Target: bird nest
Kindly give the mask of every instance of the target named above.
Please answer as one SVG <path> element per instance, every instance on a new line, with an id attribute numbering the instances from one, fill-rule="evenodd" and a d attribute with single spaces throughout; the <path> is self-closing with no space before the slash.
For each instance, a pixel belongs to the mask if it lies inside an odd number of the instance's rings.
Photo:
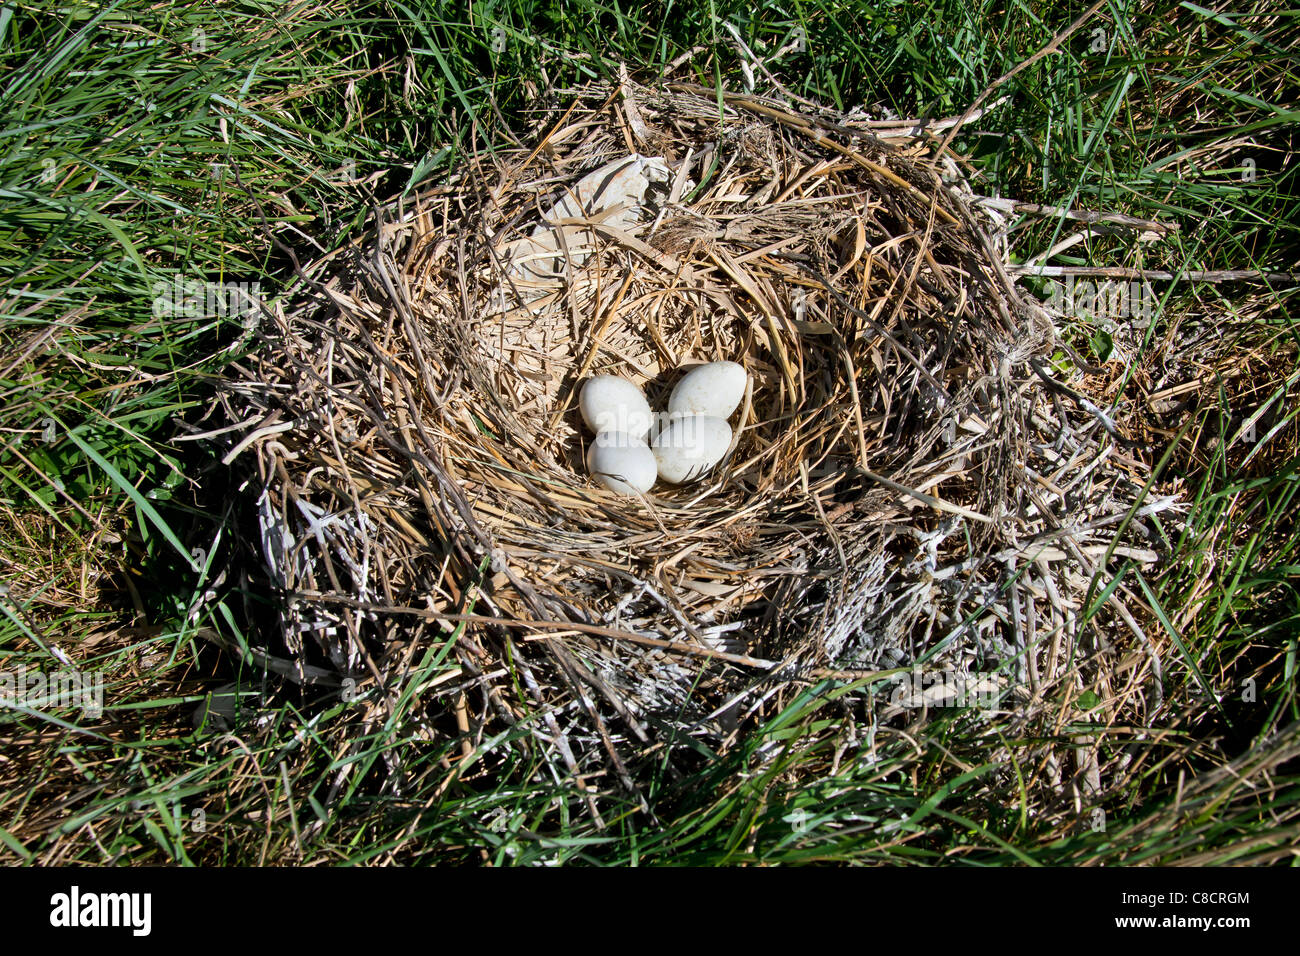
<path id="1" fill-rule="evenodd" d="M 996 224 L 971 203 L 953 167 L 879 139 L 856 117 L 800 114 L 774 102 L 678 85 L 654 89 L 627 83 L 565 92 L 565 107 L 539 112 L 528 142 L 471 155 L 441 184 L 384 207 L 366 240 L 307 267 L 226 398 L 237 421 L 254 423 L 228 457 L 255 463 L 261 560 L 277 590 L 279 650 L 300 680 L 325 673 L 392 690 L 433 647 L 447 667 L 420 689 L 427 706 L 458 717 L 462 733 L 520 724 L 575 774 L 616 767 L 673 735 L 721 740 L 787 691 L 819 678 L 880 678 L 863 691 L 879 719 L 977 687 L 996 709 L 1026 706 L 1097 647 L 1082 622 L 1142 634 L 1120 587 L 1104 591 L 1097 572 L 1118 553 L 1142 564 L 1156 559 L 1142 518 L 1163 504 L 1142 500 L 1149 475 L 1103 414 L 1067 384 L 1056 364 L 1051 316 L 1012 285 L 990 235 Z M 657 409 L 685 367 L 714 359 L 741 363 L 750 376 L 727 458 L 703 480 L 622 498 L 589 478 L 577 394 L 587 377 L 614 373 L 640 384 Z M 918 666 L 945 676 L 922 687 L 886 683 Z M 631 190 L 609 192 L 627 169 L 642 174 Z"/>

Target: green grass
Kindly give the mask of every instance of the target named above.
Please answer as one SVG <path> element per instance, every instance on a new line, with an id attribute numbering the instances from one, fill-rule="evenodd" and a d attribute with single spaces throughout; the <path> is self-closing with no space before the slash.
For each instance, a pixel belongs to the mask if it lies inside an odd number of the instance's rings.
<path id="1" fill-rule="evenodd" d="M 792 94 L 845 109 L 864 104 L 907 116 L 953 116 L 1084 9 L 1081 4 L 846 3 L 409 3 L 234 3 L 199 6 L 10 4 L 0 8 L 0 248 L 5 277 L 0 308 L 0 669 L 57 670 L 61 653 L 105 675 L 105 721 L 62 707 L 0 712 L 0 740 L 8 756 L 0 805 L 0 856 L 29 862 L 258 862 L 725 863 L 873 862 L 1100 863 L 1274 859 L 1296 840 L 1300 783 L 1296 765 L 1297 553 L 1294 293 L 1255 286 L 1162 286 L 1159 319 L 1106 390 L 1139 416 L 1142 390 L 1193 362 L 1208 380 L 1163 478 L 1182 480 L 1194 507 L 1158 577 L 1126 570 L 1121 583 L 1159 607 L 1170 635 L 1162 735 L 1099 727 L 1109 758 L 1136 760 L 1129 790 L 1104 795 L 1104 828 L 1070 808 L 1029 806 L 1023 786 L 1041 767 L 990 768 L 987 756 L 1013 728 L 944 711 L 914 743 L 881 726 L 869 761 L 859 687 L 827 683 L 778 700 L 727 753 L 680 741 L 696 772 L 673 779 L 662 753 L 633 768 L 649 809 L 605 793 L 599 819 L 571 782 L 551 778 L 526 730 L 469 742 L 473 757 L 453 764 L 464 744 L 442 716 L 422 713 L 418 685 L 446 672 L 437 647 L 417 667 L 397 708 L 367 725 L 374 703 L 267 681 L 239 652 L 262 609 L 230 579 L 212 580 L 229 534 L 227 475 L 183 436 L 214 426 L 212 381 L 249 341 L 238 318 L 182 314 L 158 305 L 159 291 L 178 278 L 259 283 L 268 300 L 294 289 L 289 248 L 302 262 L 359 234 L 374 204 L 431 179 L 523 125 L 527 109 L 568 84 L 629 70 L 652 77 L 695 47 L 677 76 L 742 90 L 746 73 L 725 21 L 762 57 L 806 38 L 767 67 Z M 1300 191 L 1295 164 L 1297 14 L 1268 5 L 1219 16 L 1191 3 L 1113 4 L 1061 48 L 1004 86 L 1009 99 L 956 138 L 989 193 L 1180 222 L 1178 237 L 1139 247 L 1102 235 L 1052 261 L 1178 269 L 1295 268 Z M 250 690 L 239 719 L 241 742 L 193 730 L 189 714 L 209 690 L 239 680 Z M 1020 223 L 1013 253 L 1021 261 L 1052 246 L 1072 227 L 1049 220 Z M 1196 321 L 1216 329 L 1217 347 L 1185 354 L 1181 342 Z M 1246 418 L 1272 397 L 1276 405 L 1252 442 L 1234 442 Z M 1235 760 L 1254 761 L 1253 788 L 1218 769 Z M 1084 348 L 1096 332 L 1082 322 L 1068 334 Z M 1250 381 L 1224 377 L 1247 354 Z M 1222 700 L 1197 699 L 1203 680 Z"/>

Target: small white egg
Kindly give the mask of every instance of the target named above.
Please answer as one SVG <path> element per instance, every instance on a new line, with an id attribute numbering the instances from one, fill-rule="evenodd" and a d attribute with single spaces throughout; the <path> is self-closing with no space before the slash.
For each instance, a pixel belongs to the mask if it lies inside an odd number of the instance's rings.
<path id="1" fill-rule="evenodd" d="M 673 420 L 655 436 L 652 449 L 658 468 L 658 476 L 665 481 L 676 484 L 697 480 L 715 467 L 726 453 L 732 441 L 732 429 L 724 419 L 710 416 L 685 416 Z"/>
<path id="2" fill-rule="evenodd" d="M 727 420 L 739 405 L 745 394 L 747 374 L 742 366 L 734 362 L 722 361 L 698 366 L 687 373 L 675 386 L 669 398 L 668 414 L 702 415 Z"/>
<path id="3" fill-rule="evenodd" d="M 653 422 L 651 409 L 640 388 L 626 379 L 611 375 L 602 375 L 590 379 L 583 387 L 579 401 L 581 414 L 588 427 L 598 434 L 605 431 L 619 432 L 644 440 L 647 436 Z"/>
<path id="4" fill-rule="evenodd" d="M 587 463 L 588 469 L 596 481 L 618 494 L 632 496 L 649 490 L 656 480 L 658 468 L 655 456 L 646 443 L 638 438 L 614 431 L 604 431 L 599 433 L 587 450 Z"/>

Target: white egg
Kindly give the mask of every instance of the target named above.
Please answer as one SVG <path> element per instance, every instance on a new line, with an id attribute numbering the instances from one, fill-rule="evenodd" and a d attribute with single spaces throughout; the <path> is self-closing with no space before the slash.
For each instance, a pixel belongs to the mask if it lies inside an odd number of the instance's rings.
<path id="1" fill-rule="evenodd" d="M 651 409 L 642 392 L 634 383 L 617 376 L 603 375 L 592 378 L 583 386 L 579 401 L 581 414 L 588 427 L 598 434 L 605 431 L 619 432 L 644 440 L 647 436 L 653 422 Z"/>
<path id="2" fill-rule="evenodd" d="M 652 447 L 660 479 L 676 484 L 697 480 L 715 467 L 726 453 L 732 441 L 732 429 L 724 419 L 710 416 L 685 416 L 673 420 L 655 436 Z"/>
<path id="3" fill-rule="evenodd" d="M 726 420 L 733 414 L 744 396 L 747 382 L 747 374 L 742 366 L 734 362 L 725 361 L 705 364 L 692 369 L 677 383 L 671 394 L 668 405 L 669 414 L 703 415 Z"/>
<path id="4" fill-rule="evenodd" d="M 606 431 L 599 433 L 587 450 L 587 467 L 596 481 L 618 494 L 633 496 L 638 492 L 646 492 L 654 485 L 658 471 L 658 465 L 654 454 L 643 440 L 620 432 Z"/>

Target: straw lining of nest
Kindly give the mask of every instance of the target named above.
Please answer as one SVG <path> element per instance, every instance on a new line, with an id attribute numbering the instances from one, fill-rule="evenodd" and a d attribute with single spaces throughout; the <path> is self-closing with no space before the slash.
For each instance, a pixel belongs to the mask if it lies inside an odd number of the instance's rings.
<path id="1" fill-rule="evenodd" d="M 471 682 L 448 683 L 469 728 L 517 721 L 541 706 L 538 740 L 576 773 L 622 759 L 680 731 L 719 739 L 772 696 L 815 677 L 868 675 L 920 661 L 972 681 L 992 678 L 1006 706 L 1038 700 L 1076 657 L 1099 649 L 1078 622 L 1096 570 L 1116 554 L 1150 564 L 1161 545 L 1146 516 L 1175 508 L 1173 499 L 1143 498 L 1148 469 L 1112 439 L 1112 427 L 1042 361 L 1054 339 L 1050 318 L 1015 289 L 988 241 L 989 222 L 917 155 L 880 142 L 846 117 L 829 123 L 753 97 L 728 97 L 721 115 L 714 93 L 680 85 L 658 90 L 627 83 L 569 91 L 570 107 L 538 116 L 532 143 L 473 156 L 450 181 L 386 209 L 365 246 L 306 268 L 303 294 L 227 398 L 238 421 L 258 417 L 251 434 L 259 484 L 260 557 L 283 596 L 281 631 L 291 659 L 381 683 L 397 680 L 417 648 L 445 641 Z M 701 483 L 656 487 L 642 500 L 616 497 L 587 478 L 577 392 L 587 376 L 610 372 L 642 384 L 657 409 L 686 364 L 724 359 L 742 363 L 751 375 L 729 458 Z M 662 157 L 674 179 L 649 193 L 639 222 L 570 220 L 562 228 L 567 257 L 555 278 L 524 282 L 509 267 L 543 215 L 588 171 L 630 154 Z M 1151 649 L 1120 588 L 1108 593 L 1094 621 L 1115 620 Z"/>

